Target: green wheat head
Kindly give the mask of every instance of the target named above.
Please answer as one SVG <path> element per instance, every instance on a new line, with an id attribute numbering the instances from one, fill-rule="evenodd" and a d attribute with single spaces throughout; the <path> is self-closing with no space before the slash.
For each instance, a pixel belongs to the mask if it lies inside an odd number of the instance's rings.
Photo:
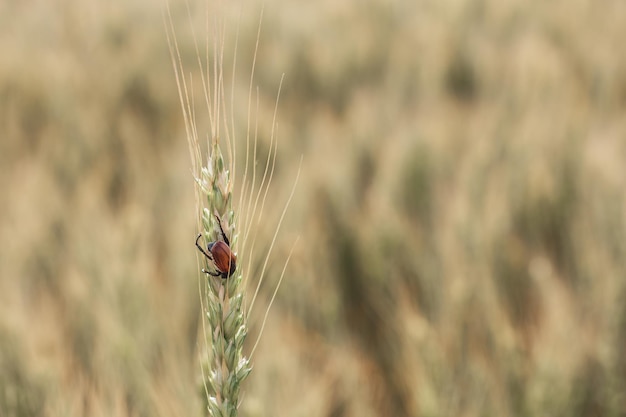
<path id="1" fill-rule="evenodd" d="M 205 332 L 207 339 L 208 353 L 205 357 L 206 362 L 203 367 L 203 387 L 206 393 L 208 411 L 210 416 L 222 416 L 233 417 L 237 415 L 238 400 L 241 384 L 251 371 L 250 360 L 243 355 L 243 345 L 248 331 L 243 303 L 242 271 L 239 265 L 237 271 L 226 279 L 204 274 L 206 299 L 203 303 L 204 312 L 208 326 Z M 202 223 L 205 248 L 207 242 L 216 240 L 220 233 L 215 214 L 221 219 L 223 230 L 229 238 L 233 253 L 237 245 L 237 235 L 235 225 L 235 217 L 232 207 L 232 198 L 230 174 L 226 167 L 218 142 L 214 141 L 207 160 L 207 165 L 201 168 L 201 175 L 196 180 L 206 204 L 202 209 Z M 208 264 L 207 269 L 213 267 Z"/>
<path id="2" fill-rule="evenodd" d="M 191 77 L 186 78 L 175 30 L 168 5 L 165 25 L 184 118 L 192 168 L 195 177 L 197 211 L 202 237 L 202 247 L 206 248 L 208 243 L 220 239 L 220 226 L 230 242 L 230 248 L 235 254 L 240 247 L 249 263 L 252 258 L 255 239 L 247 246 L 252 218 L 261 219 L 275 167 L 278 142 L 275 135 L 276 118 L 282 78 L 278 87 L 271 132 L 269 150 L 261 178 L 257 180 L 257 126 L 251 129 L 251 116 L 253 80 L 251 75 L 248 102 L 248 122 L 245 143 L 245 165 L 241 181 L 242 189 L 237 206 L 243 213 L 234 213 L 232 191 L 235 174 L 236 146 L 233 107 L 228 105 L 225 93 L 223 68 L 224 26 L 218 16 L 216 23 L 218 30 L 213 62 L 203 66 L 196 40 L 196 48 L 210 128 L 207 158 L 202 158 Z M 284 217 L 298 182 L 302 162 L 302 157 L 291 191 L 277 223 L 275 232 L 267 250 L 260 273 L 252 279 L 246 274 L 244 256 L 240 256 L 235 271 L 225 279 L 205 273 L 201 278 L 202 319 L 205 351 L 202 355 L 202 380 L 201 385 L 209 415 L 213 417 L 236 417 L 240 402 L 239 397 L 241 385 L 252 369 L 250 361 L 257 347 L 274 300 L 296 243 L 290 251 L 261 322 L 259 334 L 250 351 L 249 357 L 244 356 L 243 347 L 248 331 L 248 315 L 253 307 L 266 273 L 268 262 Z M 256 287 L 247 303 L 244 289 L 248 282 L 256 282 Z M 215 265 L 204 256 L 199 255 L 204 263 L 204 270 L 215 271 Z M 223 132 L 227 155 L 226 160 L 220 148 L 219 132 Z M 239 219 L 244 223 L 241 244 L 236 224 Z M 257 35 L 257 48 L 260 31 L 261 13 Z M 257 61 L 255 49 L 253 62 Z M 250 73 L 254 74 L 254 62 Z"/>

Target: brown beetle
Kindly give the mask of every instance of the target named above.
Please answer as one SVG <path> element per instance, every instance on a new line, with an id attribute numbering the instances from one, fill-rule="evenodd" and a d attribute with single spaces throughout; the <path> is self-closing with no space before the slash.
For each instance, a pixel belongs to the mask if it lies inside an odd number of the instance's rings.
<path id="1" fill-rule="evenodd" d="M 212 262 L 215 267 L 216 271 L 209 271 L 202 269 L 203 272 L 213 276 L 219 276 L 225 279 L 231 276 L 236 271 L 236 255 L 231 251 L 229 240 L 223 230 L 220 218 L 215 214 L 222 235 L 223 241 L 219 240 L 211 242 L 207 245 L 208 252 L 201 247 L 198 242 L 202 234 L 199 234 L 196 239 L 196 246 L 202 253 L 205 256 Z"/>

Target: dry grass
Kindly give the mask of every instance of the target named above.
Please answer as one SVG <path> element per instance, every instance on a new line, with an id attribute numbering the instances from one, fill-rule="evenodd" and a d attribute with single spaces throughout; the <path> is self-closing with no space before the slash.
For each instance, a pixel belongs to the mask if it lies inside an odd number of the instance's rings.
<path id="1" fill-rule="evenodd" d="M 280 74 L 286 73 L 279 110 L 277 168 L 262 222 L 252 221 L 259 258 L 250 260 L 251 271 L 259 270 L 303 154 L 302 176 L 267 273 L 268 280 L 250 316 L 253 342 L 295 235 L 302 236 L 254 357 L 255 368 L 246 383 L 242 415 L 363 416 L 385 415 L 460 416 L 623 416 L 626 409 L 626 311 L 622 301 L 626 293 L 625 126 L 626 90 L 626 8 L 621 1 L 498 2 L 337 2 L 292 3 L 266 0 L 257 68 L 259 160 L 269 153 L 272 118 Z M 0 416 L 202 415 L 198 358 L 200 310 L 195 255 L 195 201 L 185 134 L 159 3 L 137 0 L 118 4 L 70 1 L 61 4 L 5 2 L 0 6 L 0 282 Z M 236 131 L 246 132 L 249 75 L 260 8 L 257 4 L 242 9 L 234 94 Z M 183 58 L 192 65 L 196 60 L 186 8 L 178 5 L 171 10 Z M 204 25 L 203 6 L 193 6 L 198 29 Z M 233 23 L 239 9 L 224 11 Z M 196 73 L 193 88 L 200 92 L 202 82 Z M 225 61 L 233 59 L 227 42 Z"/>

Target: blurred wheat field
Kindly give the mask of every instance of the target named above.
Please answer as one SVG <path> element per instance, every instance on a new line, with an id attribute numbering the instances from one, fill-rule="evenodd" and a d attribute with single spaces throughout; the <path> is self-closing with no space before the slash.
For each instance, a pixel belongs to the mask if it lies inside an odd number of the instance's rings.
<path id="1" fill-rule="evenodd" d="M 242 416 L 626 416 L 626 93 L 626 4 L 622 1 L 347 1 L 292 2 L 265 0 L 254 83 L 253 124 L 258 122 L 260 161 L 269 152 L 272 117 L 281 75 L 285 74 L 278 110 L 276 173 L 263 219 L 254 222 L 259 270 L 302 154 L 302 177 L 272 256 L 267 279 L 249 323 L 256 333 L 295 235 L 301 236 L 253 361 L 254 369 L 243 389 Z M 163 23 L 163 3 L 144 0 L 119 1 L 9 2 L 0 3 L 0 330 L 0 416 L 143 416 L 204 415 L 199 379 L 200 312 L 193 185 L 183 121 Z M 225 60 L 231 63 L 238 29 L 237 71 L 224 70 L 233 88 L 238 149 L 245 149 L 247 98 L 261 3 L 221 9 L 226 23 Z M 186 5 L 171 2 L 172 17 L 182 56 L 200 103 L 202 95 L 193 40 L 194 30 L 204 49 L 205 3 Z"/>

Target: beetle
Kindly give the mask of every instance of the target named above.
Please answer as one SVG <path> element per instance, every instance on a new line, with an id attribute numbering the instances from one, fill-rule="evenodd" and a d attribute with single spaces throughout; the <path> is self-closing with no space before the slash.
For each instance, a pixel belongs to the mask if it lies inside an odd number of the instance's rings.
<path id="1" fill-rule="evenodd" d="M 216 270 L 217 271 L 209 271 L 202 268 L 202 272 L 225 279 L 233 275 L 236 269 L 236 256 L 231 250 L 229 240 L 222 227 L 220 218 L 215 214 L 223 240 L 218 240 L 211 242 L 207 245 L 208 252 L 203 249 L 198 242 L 202 235 L 201 233 L 197 236 L 195 244 L 202 254 L 212 262 Z"/>

